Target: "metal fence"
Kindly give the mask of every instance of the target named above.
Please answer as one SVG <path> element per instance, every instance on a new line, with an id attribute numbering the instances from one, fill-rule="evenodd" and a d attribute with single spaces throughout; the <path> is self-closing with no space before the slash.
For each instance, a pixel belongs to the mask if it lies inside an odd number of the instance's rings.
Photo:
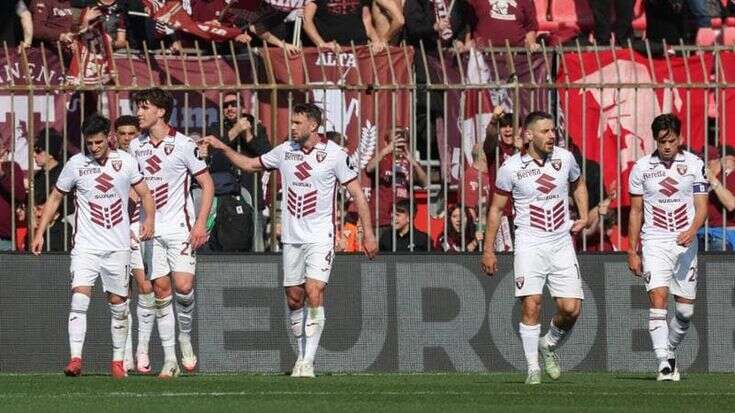
<path id="1" fill-rule="evenodd" d="M 51 189 L 34 187 L 34 175 L 45 174 L 47 184 L 49 171 L 34 170 L 34 147 L 47 148 L 54 128 L 61 135 L 64 160 L 85 147 L 78 127 L 85 116 L 96 110 L 112 118 L 134 112 L 130 94 L 155 85 L 171 91 L 177 100 L 172 123 L 186 135 L 225 134 L 223 98 L 231 91 L 239 92 L 238 113 L 242 108 L 264 125 L 272 145 L 285 140 L 290 122 L 289 110 L 296 101 L 314 101 L 324 109 L 327 117 L 322 132 L 337 132 L 334 137 L 363 169 L 363 187 L 371 199 L 371 211 L 379 234 L 388 233 L 394 250 L 400 233 L 390 226 L 398 200 L 408 199 L 411 222 L 408 245 L 413 249 L 466 251 L 482 249 L 482 241 L 472 239 L 482 233 L 490 186 L 482 173 L 481 146 L 493 108 L 500 105 L 513 114 L 513 134 L 517 134 L 523 116 L 533 110 L 550 111 L 557 119 L 559 144 L 575 150 L 591 190 L 590 208 L 610 200 L 610 219 L 598 219 L 579 241 L 581 250 L 620 250 L 624 246 L 628 172 L 634 160 L 653 150 L 649 121 L 658 113 L 676 112 L 683 120 L 686 145 L 709 161 L 712 145 L 723 160 L 723 175 L 735 166 L 735 155 L 727 146 L 735 144 L 731 105 L 735 100 L 735 75 L 726 69 L 735 63 L 734 48 L 655 44 L 644 41 L 621 47 L 546 47 L 537 52 L 505 46 L 464 53 L 441 44 L 413 47 L 403 44 L 377 53 L 365 46 L 344 47 L 340 52 L 306 49 L 292 57 L 283 49 L 242 47 L 231 43 L 198 45 L 189 53 L 173 55 L 161 46 L 117 50 L 113 55 L 87 59 L 62 47 L 14 50 L 5 46 L 0 61 L 0 132 L 9 152 L 6 160 L 20 164 L 20 169 L 9 168 L 10 184 L 6 193 L 10 216 L 12 250 L 21 245 L 16 238 L 32 236 L 35 224 L 34 193 Z M 268 229 L 265 246 L 256 242 L 256 250 L 278 249 L 276 225 L 278 190 L 275 178 L 255 175 L 248 187 L 257 216 L 270 224 L 253 226 L 256 240 Z M 725 208 L 716 208 L 723 217 L 721 224 L 704 232 L 704 249 L 710 248 L 712 234 L 727 240 L 729 215 Z M 340 225 L 350 218 L 349 199 L 339 194 Z M 387 146 L 396 130 L 406 138 L 406 152 Z M 25 208 L 27 236 L 13 213 L 19 205 Z M 19 172 L 28 195 L 25 202 L 16 195 Z M 490 168 L 497 168 L 504 158 L 498 147 L 491 156 Z M 428 234 L 429 243 L 416 248 L 418 229 Z M 455 243 L 437 241 L 442 233 L 457 234 Z M 459 208 L 459 225 L 453 225 L 450 212 Z M 383 166 L 370 160 L 385 154 Z M 717 248 L 728 249 L 727 241 Z"/>

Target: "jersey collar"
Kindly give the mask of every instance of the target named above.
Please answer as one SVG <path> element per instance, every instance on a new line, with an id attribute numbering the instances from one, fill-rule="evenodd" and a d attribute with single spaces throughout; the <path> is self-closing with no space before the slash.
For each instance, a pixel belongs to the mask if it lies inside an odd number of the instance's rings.
<path id="1" fill-rule="evenodd" d="M 651 154 L 650 164 L 655 166 L 660 164 L 664 166 L 666 169 L 670 169 L 673 164 L 677 162 L 683 162 L 685 161 L 682 150 L 677 153 L 672 161 L 665 161 L 660 159 L 658 150 L 656 150 Z"/>

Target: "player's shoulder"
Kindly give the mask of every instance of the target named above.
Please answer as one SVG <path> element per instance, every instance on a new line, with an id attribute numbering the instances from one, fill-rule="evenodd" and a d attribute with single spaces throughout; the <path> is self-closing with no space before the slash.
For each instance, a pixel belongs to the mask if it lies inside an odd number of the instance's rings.
<path id="1" fill-rule="evenodd" d="M 501 163 L 500 168 L 502 168 L 514 170 L 519 168 L 525 163 L 522 159 L 526 154 L 522 152 L 516 152 Z"/>
<path id="2" fill-rule="evenodd" d="M 67 160 L 65 164 L 65 168 L 69 168 L 80 167 L 85 165 L 90 162 L 90 158 L 86 155 L 80 152 L 74 155 Z"/>
<path id="3" fill-rule="evenodd" d="M 652 163 L 656 163 L 658 162 L 658 158 L 656 154 L 654 153 L 650 153 L 652 154 L 645 155 L 637 160 L 636 160 L 634 164 L 634 168 L 640 169 L 649 167 Z"/>
<path id="4" fill-rule="evenodd" d="M 115 149 L 110 152 L 110 154 L 109 158 L 112 159 L 119 159 L 127 163 L 129 163 L 133 164 L 136 162 L 134 157 L 129 153 L 121 149 Z"/>
<path id="5" fill-rule="evenodd" d="M 703 162 L 702 158 L 701 158 L 697 155 L 687 150 L 682 150 L 681 153 L 683 157 L 686 162 L 694 163 L 698 163 Z"/>

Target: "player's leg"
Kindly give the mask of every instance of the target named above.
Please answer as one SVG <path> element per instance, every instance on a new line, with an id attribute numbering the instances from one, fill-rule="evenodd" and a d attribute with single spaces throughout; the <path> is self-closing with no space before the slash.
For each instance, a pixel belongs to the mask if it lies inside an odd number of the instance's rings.
<path id="1" fill-rule="evenodd" d="M 138 295 L 137 310 L 136 310 L 138 321 L 138 341 L 136 351 L 136 368 L 139 373 L 150 373 L 149 345 L 150 339 L 156 318 L 156 302 L 151 281 L 147 280 L 143 268 L 133 268 L 132 273 L 136 283 Z"/>
<path id="2" fill-rule="evenodd" d="M 135 370 L 135 361 L 133 353 L 133 317 L 131 309 L 130 311 L 131 299 L 126 300 L 128 318 L 127 337 L 126 335 L 125 351 L 124 362 L 123 364 L 126 372 L 131 372 Z M 128 297 L 132 297 L 132 285 L 130 285 L 128 291 Z M 132 274 L 130 276 L 132 279 Z"/>
<path id="3" fill-rule="evenodd" d="M 667 243 L 661 245 L 644 243 L 642 248 L 643 280 L 645 282 L 650 304 L 649 317 L 649 331 L 655 356 L 658 362 L 657 375 L 657 380 L 672 380 L 673 370 L 669 362 L 668 340 L 667 305 L 669 290 L 673 273 L 673 268 L 667 249 L 672 248 L 676 245 Z"/>
<path id="4" fill-rule="evenodd" d="M 146 243 L 144 255 L 150 274 L 155 300 L 155 312 L 158 331 L 164 352 L 164 365 L 158 377 L 167 378 L 176 376 L 180 373 L 175 348 L 175 318 L 173 308 L 173 293 L 172 282 L 169 274 L 170 270 L 166 254 L 166 245 L 158 236 Z"/>
<path id="5" fill-rule="evenodd" d="M 305 300 L 305 280 L 304 273 L 305 263 L 303 254 L 304 250 L 303 245 L 299 244 L 283 244 L 284 285 L 287 304 L 289 311 L 289 330 L 296 339 L 297 351 L 298 356 L 291 373 L 291 377 L 301 377 L 301 368 L 304 356 L 305 342 L 304 328 L 305 320 L 304 302 Z"/>
<path id="6" fill-rule="evenodd" d="M 542 295 L 538 294 L 521 296 L 521 320 L 519 324 L 519 331 L 526 360 L 528 373 L 526 381 L 526 384 L 536 384 L 540 383 L 541 377 L 541 371 L 538 358 L 541 327 L 539 322 L 542 302 Z"/>
<path id="7" fill-rule="evenodd" d="M 304 329 L 305 341 L 304 359 L 302 365 L 302 377 L 314 377 L 314 361 L 325 323 L 324 296 L 327 284 L 329 280 L 334 253 L 332 243 L 327 244 L 308 244 L 305 259 L 305 270 L 306 280 L 305 284 L 306 300 L 306 317 Z"/>
<path id="8" fill-rule="evenodd" d="M 70 351 L 70 360 L 63 372 L 68 376 L 80 376 L 82 369 L 82 353 L 86 335 L 87 323 L 87 312 L 91 299 L 92 288 L 99 274 L 99 260 L 95 255 L 90 253 L 73 251 L 71 255 L 71 262 L 70 271 L 72 275 L 71 289 L 72 293 L 70 310 L 68 320 L 68 332 Z"/>
<path id="9" fill-rule="evenodd" d="M 100 272 L 103 288 L 106 293 L 111 315 L 111 325 L 110 323 L 113 351 L 111 369 L 112 376 L 117 379 L 123 378 L 127 375 L 124 365 L 125 350 L 128 333 L 128 311 L 129 271 L 130 251 L 116 251 L 106 253 L 102 258 Z"/>
<path id="10" fill-rule="evenodd" d="M 672 281 L 670 291 L 675 298 L 675 314 L 671 319 L 669 325 L 668 347 L 669 353 L 669 361 L 672 371 L 672 379 L 677 382 L 680 378 L 676 360 L 676 350 L 687 334 L 694 311 L 694 304 L 696 296 L 697 278 L 697 246 L 696 243 L 685 250 L 680 256 L 674 277 Z"/>
<path id="11" fill-rule="evenodd" d="M 194 273 L 174 272 L 172 275 L 174 286 L 175 306 L 179 330 L 178 339 L 182 356 L 182 365 L 185 371 L 192 373 L 196 367 L 197 359 L 191 341 L 191 335 L 195 305 L 194 288 Z"/>

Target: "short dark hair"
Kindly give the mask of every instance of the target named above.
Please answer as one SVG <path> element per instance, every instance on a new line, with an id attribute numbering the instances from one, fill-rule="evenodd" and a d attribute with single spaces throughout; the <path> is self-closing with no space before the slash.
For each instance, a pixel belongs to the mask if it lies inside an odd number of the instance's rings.
<path id="1" fill-rule="evenodd" d="M 513 113 L 504 113 L 499 117 L 498 122 L 498 126 L 501 128 L 511 126 L 513 126 L 514 118 L 514 117 Z"/>
<path id="2" fill-rule="evenodd" d="M 659 139 L 659 133 L 662 131 L 668 131 L 668 133 L 662 137 L 668 136 L 672 131 L 677 137 L 680 133 L 681 127 L 681 122 L 677 116 L 668 112 L 667 114 L 662 114 L 656 117 L 653 121 L 651 125 L 654 141 Z"/>
<path id="3" fill-rule="evenodd" d="M 110 130 L 110 121 L 105 117 L 97 113 L 96 113 L 89 116 L 83 121 L 82 126 L 82 133 L 84 137 L 95 135 L 100 133 L 109 134 Z"/>
<path id="4" fill-rule="evenodd" d="M 147 102 L 157 107 L 165 110 L 163 120 L 168 123 L 171 116 L 174 100 L 172 95 L 168 92 L 158 87 L 146 89 L 135 94 L 133 99 L 136 105 L 139 105 L 145 102 Z"/>
<path id="5" fill-rule="evenodd" d="M 124 115 L 117 118 L 114 123 L 114 128 L 116 129 L 122 126 L 133 126 L 137 128 L 139 128 L 139 122 L 137 117 L 130 115 Z"/>
<path id="6" fill-rule="evenodd" d="M 413 216 L 414 215 L 416 214 L 416 204 L 412 209 L 410 201 L 407 199 L 402 199 L 398 201 L 397 200 L 395 207 L 396 212 L 400 212 L 408 214 L 411 212 Z"/>
<path id="7" fill-rule="evenodd" d="M 293 110 L 294 114 L 304 114 L 307 118 L 316 122 L 319 127 L 322 122 L 322 112 L 320 108 L 316 105 L 312 103 L 299 103 L 294 106 Z"/>
<path id="8" fill-rule="evenodd" d="M 523 123 L 524 130 L 528 128 L 537 121 L 547 119 L 553 122 L 554 118 L 550 113 L 542 111 L 535 111 L 528 114 L 525 119 Z"/>

